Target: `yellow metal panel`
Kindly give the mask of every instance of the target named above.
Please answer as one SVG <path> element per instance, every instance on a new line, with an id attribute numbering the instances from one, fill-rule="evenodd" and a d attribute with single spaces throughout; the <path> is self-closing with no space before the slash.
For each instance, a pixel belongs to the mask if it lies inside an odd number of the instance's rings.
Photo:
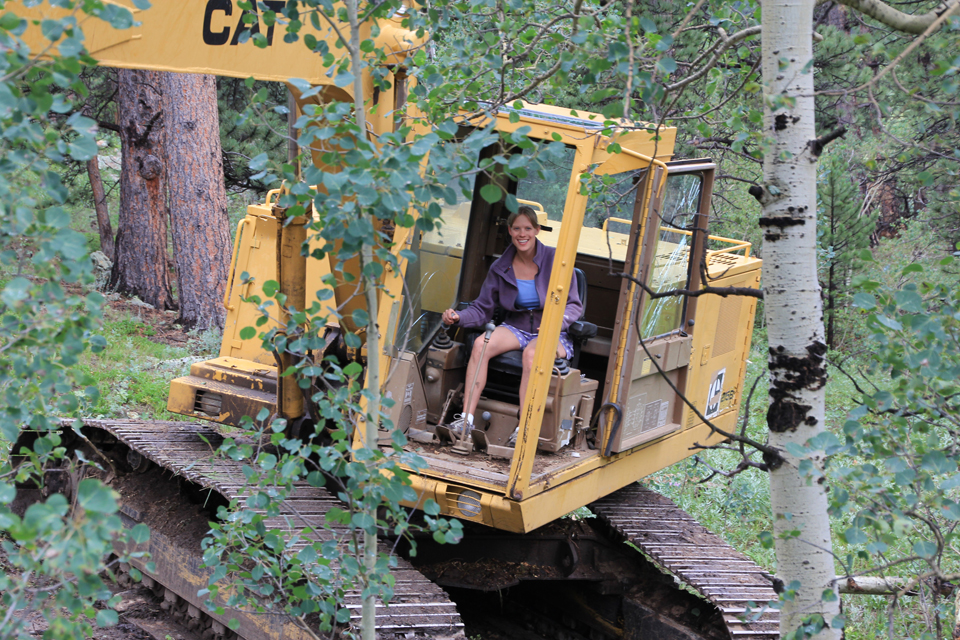
<path id="1" fill-rule="evenodd" d="M 412 486 L 419 496 L 418 503 L 430 497 L 438 502 L 444 515 L 463 518 L 499 529 L 517 532 L 528 532 L 567 514 L 576 509 L 689 456 L 694 443 L 715 445 L 721 439 L 712 435 L 708 426 L 702 424 L 696 428 L 678 432 L 628 451 L 605 458 L 596 455 L 582 465 L 565 470 L 556 477 L 531 485 L 523 500 L 518 501 L 496 495 L 481 499 L 484 508 L 480 517 L 466 518 L 445 499 L 451 484 L 420 476 L 412 476 Z M 727 414 L 718 419 L 718 426 L 727 429 L 735 427 L 735 414 Z M 456 485 L 467 486 L 482 493 L 482 489 L 468 482 L 463 482 Z"/>
<path id="2" fill-rule="evenodd" d="M 246 224 L 238 227 L 238 232 L 242 234 L 236 243 L 237 249 L 234 270 L 229 276 L 230 287 L 225 298 L 229 300 L 220 355 L 246 359 L 265 364 L 275 365 L 273 354 L 263 351 L 260 338 L 255 337 L 245 341 L 240 338 L 240 331 L 247 326 L 253 327 L 260 313 L 255 304 L 242 302 L 242 298 L 257 295 L 263 298 L 262 284 L 268 280 L 276 280 L 276 235 L 278 221 L 271 215 L 269 207 L 262 205 L 250 205 L 245 220 Z M 258 333 L 277 325 L 274 320 L 258 329 Z M 243 273 L 256 276 L 244 284 Z M 273 310 L 275 317 L 277 310 L 274 305 Z"/>
<path id="3" fill-rule="evenodd" d="M 520 501 L 525 494 L 529 484 L 552 373 L 562 320 L 572 278 L 580 232 L 582 227 L 587 197 L 580 193 L 579 174 L 587 170 L 587 165 L 590 155 L 590 149 L 578 149 L 568 185 L 566 208 L 554 259 L 553 269 L 548 286 L 532 369 L 528 383 L 526 397 L 521 399 L 522 408 L 515 452 L 512 460 L 506 491 L 508 497 Z"/>
<path id="4" fill-rule="evenodd" d="M 631 275 L 635 280 L 641 278 L 642 256 L 646 234 L 651 232 L 656 233 L 658 229 L 647 230 L 651 219 L 650 210 L 662 196 L 667 176 L 666 165 L 658 161 L 652 161 L 657 164 L 651 170 L 643 184 L 643 191 L 640 209 L 639 230 L 630 263 Z M 610 388 L 606 393 L 606 398 L 615 399 L 619 396 L 626 349 L 632 349 L 633 345 L 627 345 L 628 338 L 631 333 L 631 321 L 634 305 L 638 303 L 637 296 L 638 287 L 634 281 L 624 280 L 621 296 L 626 295 L 626 301 L 623 314 L 619 321 L 619 335 L 615 336 L 616 352 L 612 372 L 609 376 Z M 608 426 L 612 424 L 612 415 L 614 410 L 610 409 L 606 420 L 607 428 L 602 429 L 603 438 L 599 445 L 600 451 L 607 451 L 607 447 L 613 435 L 613 430 Z"/>
<path id="5" fill-rule="evenodd" d="M 266 26 L 261 13 L 255 29 L 266 37 L 268 46 L 261 48 L 254 45 L 252 38 L 240 44 L 238 34 L 244 26 L 238 0 L 189 0 L 153 0 L 151 9 L 134 13 L 140 25 L 119 33 L 98 19 L 88 18 L 83 23 L 87 48 L 101 64 L 112 67 L 193 73 L 203 73 L 283 82 L 291 78 L 301 78 L 313 85 L 333 85 L 333 80 L 322 65 L 319 54 L 310 54 L 302 37 L 310 32 L 320 40 L 337 41 L 332 29 L 314 30 L 306 20 L 298 42 L 284 43 L 284 26 Z M 387 64 L 401 63 L 410 47 L 423 42 L 411 32 L 402 29 L 400 19 L 379 21 L 380 32 L 374 41 L 388 53 Z M 7 8 L 22 16 L 34 19 L 66 16 L 65 10 L 44 5 L 28 9 L 17 3 L 9 2 Z M 24 37 L 34 51 L 40 51 L 46 44 L 37 27 L 30 27 Z M 135 10 L 132 0 L 112 0 L 116 4 Z M 365 22 L 361 39 L 369 38 L 372 25 Z"/>

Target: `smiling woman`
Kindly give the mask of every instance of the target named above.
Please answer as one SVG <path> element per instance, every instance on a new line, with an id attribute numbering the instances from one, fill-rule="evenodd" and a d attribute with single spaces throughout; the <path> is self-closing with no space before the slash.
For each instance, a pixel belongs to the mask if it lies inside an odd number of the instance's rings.
<path id="1" fill-rule="evenodd" d="M 503 323 L 491 331 L 489 328 L 483 340 L 475 339 L 466 372 L 467 387 L 464 392 L 463 413 L 450 427 L 458 433 L 467 425 L 472 426 L 481 390 L 485 387 L 489 360 L 508 351 L 523 350 L 520 398 L 524 399 L 533 361 L 555 250 L 536 240 L 541 228 L 532 207 L 522 206 L 508 217 L 507 224 L 511 244 L 492 265 L 477 299 L 460 312 L 448 308 L 443 314 L 444 324 L 457 324 L 465 328 L 476 328 L 491 322 L 495 309 L 502 308 L 506 313 Z M 571 281 L 559 342 L 556 348 L 558 358 L 570 357 L 573 353 L 572 344 L 566 329 L 581 316 L 582 308 L 575 281 Z"/>

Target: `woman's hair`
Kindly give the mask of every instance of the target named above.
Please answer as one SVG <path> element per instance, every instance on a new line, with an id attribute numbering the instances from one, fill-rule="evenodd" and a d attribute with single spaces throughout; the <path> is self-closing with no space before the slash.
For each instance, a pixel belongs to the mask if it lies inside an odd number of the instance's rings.
<path id="1" fill-rule="evenodd" d="M 527 217 L 535 229 L 540 229 L 540 227 L 536 213 L 532 207 L 524 205 L 519 207 L 517 211 L 510 214 L 507 219 L 507 226 L 508 228 L 512 227 L 517 218 L 522 215 Z"/>

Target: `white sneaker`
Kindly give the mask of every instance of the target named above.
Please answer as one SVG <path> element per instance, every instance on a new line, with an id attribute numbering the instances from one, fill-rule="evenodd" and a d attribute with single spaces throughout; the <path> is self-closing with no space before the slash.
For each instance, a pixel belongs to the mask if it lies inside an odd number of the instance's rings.
<path id="1" fill-rule="evenodd" d="M 453 421 L 446 425 L 451 432 L 458 436 L 462 435 L 463 430 L 466 423 L 466 417 L 462 414 L 455 414 Z"/>

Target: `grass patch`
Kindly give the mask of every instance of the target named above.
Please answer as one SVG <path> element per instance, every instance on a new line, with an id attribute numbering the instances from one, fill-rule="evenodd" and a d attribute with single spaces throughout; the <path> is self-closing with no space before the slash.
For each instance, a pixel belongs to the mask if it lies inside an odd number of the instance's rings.
<path id="1" fill-rule="evenodd" d="M 96 417 L 171 420 L 187 419 L 167 411 L 166 406 L 170 380 L 188 373 L 190 364 L 199 357 L 192 349 L 167 345 L 150 340 L 157 332 L 152 326 L 131 315 L 109 312 L 105 320 L 102 333 L 108 346 L 98 354 L 86 353 L 79 366 L 95 379 L 101 395 L 92 412 Z"/>

